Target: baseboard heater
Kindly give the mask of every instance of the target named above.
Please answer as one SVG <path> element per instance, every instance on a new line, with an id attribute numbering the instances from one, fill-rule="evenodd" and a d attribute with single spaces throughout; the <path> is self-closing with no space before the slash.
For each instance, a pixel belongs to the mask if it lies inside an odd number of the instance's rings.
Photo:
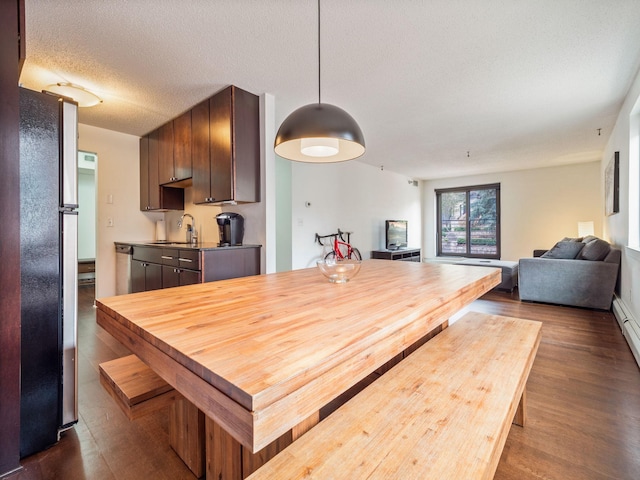
<path id="1" fill-rule="evenodd" d="M 613 301 L 612 311 L 633 354 L 639 367 L 640 367 L 640 326 L 637 320 L 633 315 L 622 299 L 617 296 L 616 295 Z"/>

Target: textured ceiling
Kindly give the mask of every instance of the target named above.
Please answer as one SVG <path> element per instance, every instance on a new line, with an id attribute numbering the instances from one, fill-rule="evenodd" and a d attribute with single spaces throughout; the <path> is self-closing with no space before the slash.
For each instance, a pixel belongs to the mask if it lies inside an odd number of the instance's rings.
<path id="1" fill-rule="evenodd" d="M 340 106 L 357 119 L 365 135 L 367 150 L 361 161 L 416 178 L 435 178 L 599 160 L 624 97 L 640 65 L 640 0 L 322 0 L 322 101 Z M 317 8 L 315 0 L 47 0 L 26 0 L 27 58 L 20 82 L 37 91 L 54 82 L 71 81 L 97 92 L 105 101 L 101 106 L 80 110 L 80 122 L 135 135 L 144 134 L 231 83 L 257 94 L 269 93 L 275 96 L 277 125 L 294 109 L 317 100 Z"/>

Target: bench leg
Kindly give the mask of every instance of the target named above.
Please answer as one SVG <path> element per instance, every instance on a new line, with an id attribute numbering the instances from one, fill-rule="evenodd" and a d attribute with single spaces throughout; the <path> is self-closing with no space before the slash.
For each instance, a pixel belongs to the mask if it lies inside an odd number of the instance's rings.
<path id="1" fill-rule="evenodd" d="M 203 477 L 205 473 L 205 416 L 198 408 L 189 401 L 180 395 L 171 407 L 169 426 L 169 435 L 170 445 L 177 454 L 194 474 L 198 478 Z"/>
<path id="2" fill-rule="evenodd" d="M 518 406 L 512 423 L 519 426 L 524 427 L 526 420 L 526 386 L 525 386 Z"/>

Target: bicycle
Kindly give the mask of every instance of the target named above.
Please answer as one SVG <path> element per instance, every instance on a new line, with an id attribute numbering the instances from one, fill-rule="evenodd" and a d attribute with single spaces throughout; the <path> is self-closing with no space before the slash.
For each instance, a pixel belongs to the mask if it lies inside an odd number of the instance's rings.
<path id="1" fill-rule="evenodd" d="M 321 236 L 316 233 L 316 240 L 322 247 L 327 246 L 322 241 L 322 239 L 329 238 L 333 239 L 331 243 L 332 251 L 326 254 L 324 258 L 325 260 L 332 259 L 342 260 L 347 259 L 362 260 L 359 250 L 350 244 L 350 236 L 352 232 L 342 232 L 339 228 L 337 233 Z M 345 235 L 345 233 L 347 237 L 346 242 L 343 235 Z"/>

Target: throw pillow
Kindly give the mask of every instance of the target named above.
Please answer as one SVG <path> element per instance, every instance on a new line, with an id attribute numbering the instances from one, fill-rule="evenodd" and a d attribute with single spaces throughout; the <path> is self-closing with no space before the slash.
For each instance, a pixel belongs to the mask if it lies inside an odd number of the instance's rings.
<path id="1" fill-rule="evenodd" d="M 580 259 L 594 261 L 599 261 L 603 260 L 608 254 L 610 250 L 610 246 L 608 242 L 596 238 L 596 239 L 586 243 L 577 258 Z"/>
<path id="2" fill-rule="evenodd" d="M 585 244 L 589 243 L 594 240 L 599 240 L 598 237 L 591 235 L 586 235 L 582 240 L 583 243 Z"/>
<path id="3" fill-rule="evenodd" d="M 576 257 L 585 246 L 582 242 L 566 241 L 560 241 L 553 247 L 547 252 L 542 255 L 541 258 L 568 259 L 575 259 Z"/>
<path id="4" fill-rule="evenodd" d="M 570 237 L 566 237 L 561 240 L 562 241 L 568 241 L 577 242 L 581 242 L 583 241 L 583 237 L 574 237 L 576 238 Z"/>

